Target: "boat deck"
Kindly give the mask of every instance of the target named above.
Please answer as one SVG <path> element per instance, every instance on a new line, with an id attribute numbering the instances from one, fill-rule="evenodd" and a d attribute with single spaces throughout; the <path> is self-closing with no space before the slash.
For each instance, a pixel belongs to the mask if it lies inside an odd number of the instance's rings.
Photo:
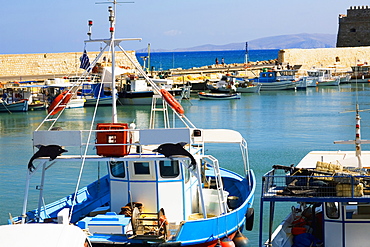
<path id="1" fill-rule="evenodd" d="M 284 170 L 278 170 L 274 169 L 266 173 L 262 178 L 262 192 L 261 201 L 291 201 L 295 202 L 299 201 L 304 202 L 319 202 L 340 201 L 344 202 L 357 201 L 369 201 L 370 197 L 370 174 L 350 173 L 338 173 L 331 175 L 308 169 L 299 171 L 292 174 L 284 172 Z"/>

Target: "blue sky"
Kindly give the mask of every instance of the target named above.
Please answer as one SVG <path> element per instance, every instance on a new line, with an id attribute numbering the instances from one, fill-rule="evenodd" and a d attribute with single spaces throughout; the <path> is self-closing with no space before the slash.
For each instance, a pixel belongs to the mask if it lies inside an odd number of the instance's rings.
<path id="1" fill-rule="evenodd" d="M 370 5 L 369 0 L 314 0 L 308 1 L 286 0 L 261 0 L 257 1 L 245 0 L 133 0 L 134 3 L 120 4 L 117 8 L 117 15 L 116 38 L 122 38 L 133 37 L 142 38 L 142 41 L 127 41 L 122 44 L 126 50 L 136 50 L 144 48 L 150 43 L 152 49 L 166 49 L 185 48 L 208 44 L 220 45 L 244 42 L 260 38 L 278 35 L 306 33 L 313 33 L 336 34 L 338 27 L 338 14 L 347 14 L 347 9 L 351 6 L 357 6 Z M 107 38 L 109 34 L 108 11 L 108 4 L 95 4 L 106 0 L 95 1 L 91 0 L 19 0 L 1 2 L 0 43 L 0 54 L 72 52 L 84 50 L 84 41 L 87 37 L 87 20 L 94 20 L 92 38 Z M 96 50 L 100 47 L 88 47 L 87 50 Z"/>

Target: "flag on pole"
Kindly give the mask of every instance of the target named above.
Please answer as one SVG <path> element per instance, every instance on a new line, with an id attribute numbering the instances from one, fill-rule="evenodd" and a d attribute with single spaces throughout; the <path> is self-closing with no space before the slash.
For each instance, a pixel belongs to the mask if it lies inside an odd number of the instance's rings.
<path id="1" fill-rule="evenodd" d="M 87 70 L 88 70 L 88 69 L 90 66 L 89 58 L 85 49 L 83 54 L 80 58 L 81 64 L 80 63 L 80 68 Z"/>

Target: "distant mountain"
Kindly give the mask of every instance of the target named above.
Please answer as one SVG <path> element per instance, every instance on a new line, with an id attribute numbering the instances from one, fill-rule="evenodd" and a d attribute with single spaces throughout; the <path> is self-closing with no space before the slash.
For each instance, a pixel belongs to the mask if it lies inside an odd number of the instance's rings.
<path id="1" fill-rule="evenodd" d="M 302 34 L 286 35 L 272 36 L 248 41 L 248 50 L 269 49 L 284 49 L 299 48 L 303 49 L 318 48 L 332 48 L 336 46 L 336 34 L 313 34 L 302 33 Z M 158 49 L 150 50 L 153 52 L 177 52 L 200 51 L 211 51 L 234 50 L 245 50 L 245 42 L 241 43 L 234 43 L 223 45 L 215 45 L 209 44 L 188 48 L 179 48 L 172 50 Z M 139 53 L 143 52 L 147 52 L 147 48 L 135 51 Z"/>

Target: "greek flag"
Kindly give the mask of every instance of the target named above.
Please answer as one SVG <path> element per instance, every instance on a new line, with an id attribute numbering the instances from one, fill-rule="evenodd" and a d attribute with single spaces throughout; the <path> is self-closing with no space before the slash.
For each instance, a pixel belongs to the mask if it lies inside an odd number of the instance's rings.
<path id="1" fill-rule="evenodd" d="M 84 52 L 82 56 L 80 57 L 81 65 L 80 63 L 80 68 L 87 70 L 90 66 L 89 58 L 85 49 Z"/>

